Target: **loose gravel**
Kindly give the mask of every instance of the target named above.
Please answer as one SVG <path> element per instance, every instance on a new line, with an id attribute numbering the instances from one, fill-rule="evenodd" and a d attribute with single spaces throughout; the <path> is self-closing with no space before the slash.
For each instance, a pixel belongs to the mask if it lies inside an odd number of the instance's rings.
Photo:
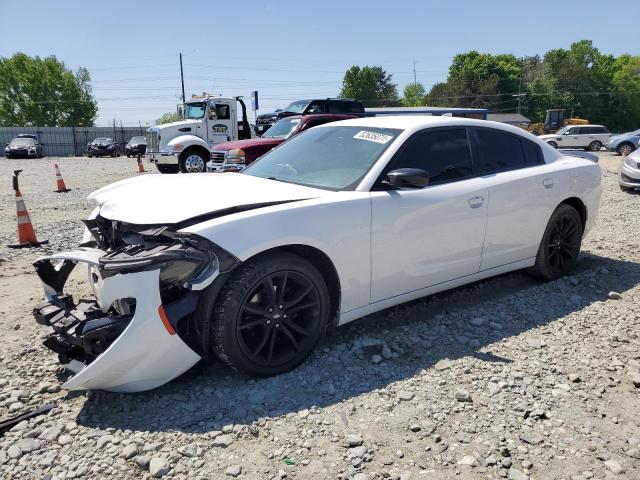
<path id="1" fill-rule="evenodd" d="M 134 159 L 57 159 L 71 193 L 55 194 L 54 159 L 0 162 L 0 299 L 0 420 L 54 402 L 51 412 L 20 423 L 0 437 L 0 479 L 113 479 L 128 478 L 199 479 L 489 479 L 640 479 L 640 195 L 620 192 L 615 175 L 619 158 L 601 152 L 604 191 L 598 223 L 586 240 L 576 274 L 557 281 L 541 284 L 519 271 L 381 312 L 329 333 L 311 358 L 295 371 L 273 378 L 254 380 L 239 375 L 218 364 L 198 366 L 166 386 L 146 393 L 66 392 L 59 387 L 67 375 L 40 342 L 45 330 L 34 323 L 30 311 L 42 295 L 30 263 L 41 253 L 74 247 L 83 229 L 79 221 L 92 210 L 85 196 L 101 185 L 137 174 Z M 39 238 L 49 240 L 49 245 L 35 250 L 7 250 L 6 243 L 15 242 L 15 207 L 9 176 L 14 168 L 24 168 L 20 184 Z M 77 289 L 82 278 L 72 278 L 71 289 Z"/>

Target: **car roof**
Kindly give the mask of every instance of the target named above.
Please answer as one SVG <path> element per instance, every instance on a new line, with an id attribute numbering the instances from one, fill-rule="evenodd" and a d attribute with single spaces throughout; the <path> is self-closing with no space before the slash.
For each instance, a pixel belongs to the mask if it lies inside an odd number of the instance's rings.
<path id="1" fill-rule="evenodd" d="M 607 128 L 603 126 L 605 125 L 593 124 L 590 124 L 586 125 L 567 125 L 567 127 L 598 127 Z"/>
<path id="2" fill-rule="evenodd" d="M 526 132 L 525 130 L 505 123 L 461 117 L 418 115 L 387 115 L 389 116 L 366 117 L 358 117 L 353 119 L 336 122 L 319 126 L 321 128 L 340 125 L 349 126 L 374 127 L 381 128 L 390 128 L 406 130 L 417 130 L 423 128 L 443 126 L 468 126 L 489 127 L 521 134 Z"/>

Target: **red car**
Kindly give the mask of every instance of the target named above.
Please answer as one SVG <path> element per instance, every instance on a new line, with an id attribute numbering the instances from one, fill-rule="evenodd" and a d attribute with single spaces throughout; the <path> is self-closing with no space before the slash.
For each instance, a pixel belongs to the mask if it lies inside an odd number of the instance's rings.
<path id="1" fill-rule="evenodd" d="M 314 114 L 310 115 L 299 115 L 283 118 L 278 121 L 260 138 L 227 142 L 216 145 L 210 155 L 210 160 L 207 164 L 207 172 L 224 171 L 240 171 L 264 154 L 299 133 L 315 126 L 335 121 L 356 118 L 354 115 L 338 114 Z"/>

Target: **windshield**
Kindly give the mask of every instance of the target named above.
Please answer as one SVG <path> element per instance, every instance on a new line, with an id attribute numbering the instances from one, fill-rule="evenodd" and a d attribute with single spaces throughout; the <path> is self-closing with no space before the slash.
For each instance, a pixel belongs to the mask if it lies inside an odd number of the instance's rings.
<path id="1" fill-rule="evenodd" d="M 185 109 L 184 118 L 189 119 L 199 119 L 204 118 L 206 110 L 206 102 L 197 102 L 195 103 L 185 103 Z"/>
<path id="2" fill-rule="evenodd" d="M 32 146 L 35 144 L 35 140 L 30 138 L 18 138 L 11 140 L 10 145 L 11 146 L 16 146 L 25 147 Z"/>
<path id="3" fill-rule="evenodd" d="M 145 137 L 139 136 L 135 137 L 132 137 L 129 142 L 130 143 L 146 143 L 146 141 Z"/>
<path id="4" fill-rule="evenodd" d="M 570 128 L 571 127 L 564 127 L 562 128 L 556 132 L 556 135 L 562 135 L 567 132 Z"/>
<path id="5" fill-rule="evenodd" d="M 305 109 L 310 102 L 307 100 L 303 100 L 299 101 L 293 102 L 287 106 L 284 110 L 284 111 L 288 112 L 299 113 L 303 113 Z"/>
<path id="6" fill-rule="evenodd" d="M 245 170 L 245 174 L 291 183 L 332 190 L 353 189 L 380 156 L 399 134 L 402 130 L 351 126 L 329 126 L 308 130 L 294 137 L 263 156 Z"/>
<path id="7" fill-rule="evenodd" d="M 276 122 L 263 136 L 263 138 L 287 138 L 294 129 L 300 122 L 300 118 L 285 118 Z"/>
<path id="8" fill-rule="evenodd" d="M 111 143 L 113 142 L 111 138 L 103 137 L 99 137 L 101 138 L 97 138 L 92 142 L 97 143 Z"/>

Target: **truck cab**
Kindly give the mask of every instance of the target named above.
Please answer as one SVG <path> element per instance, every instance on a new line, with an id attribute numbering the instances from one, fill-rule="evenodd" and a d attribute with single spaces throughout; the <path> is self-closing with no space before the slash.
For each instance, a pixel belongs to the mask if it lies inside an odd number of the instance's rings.
<path id="1" fill-rule="evenodd" d="M 193 97 L 182 105 L 182 120 L 149 128 L 146 133 L 147 143 L 147 155 L 161 173 L 193 173 L 204 172 L 212 149 L 216 145 L 220 143 L 251 138 L 251 134 L 246 114 L 246 106 L 240 97 L 201 96 L 203 97 Z"/>

